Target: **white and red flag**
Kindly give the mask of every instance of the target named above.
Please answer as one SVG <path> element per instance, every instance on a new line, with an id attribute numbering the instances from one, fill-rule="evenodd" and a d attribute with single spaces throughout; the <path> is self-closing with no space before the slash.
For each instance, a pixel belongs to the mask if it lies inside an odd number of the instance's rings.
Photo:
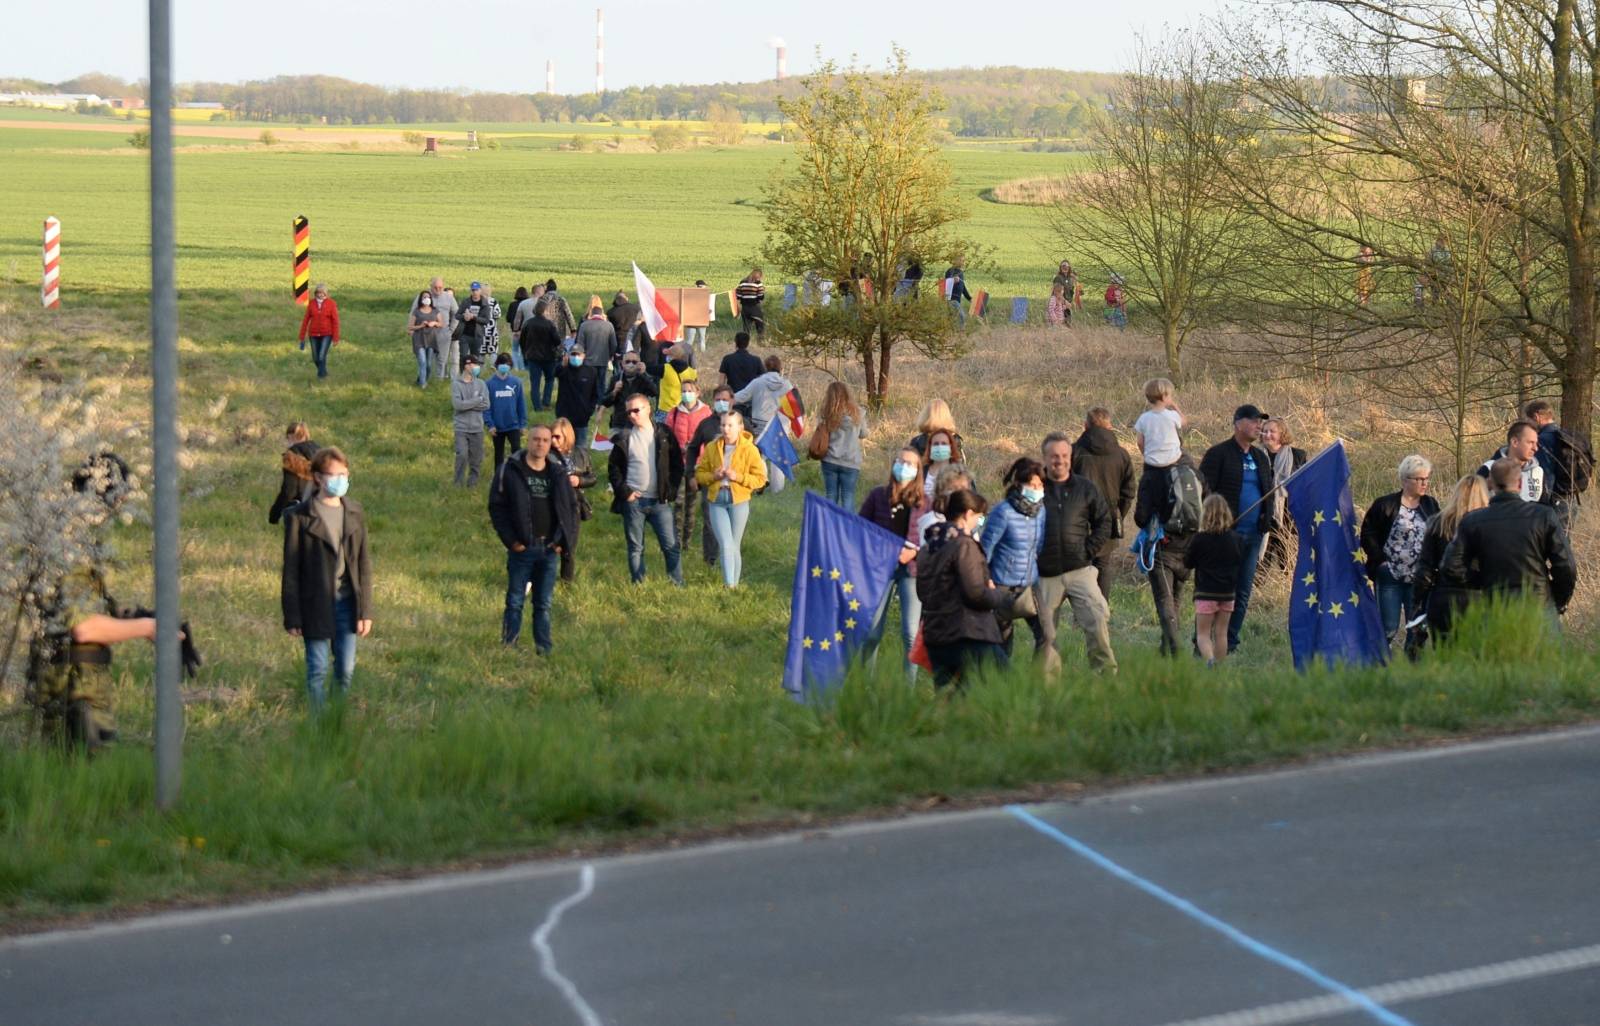
<path id="1" fill-rule="evenodd" d="M 633 268 L 638 298 L 651 338 L 658 341 L 676 342 L 680 325 L 680 316 L 663 297 L 658 295 L 653 284 L 635 262 Z"/>

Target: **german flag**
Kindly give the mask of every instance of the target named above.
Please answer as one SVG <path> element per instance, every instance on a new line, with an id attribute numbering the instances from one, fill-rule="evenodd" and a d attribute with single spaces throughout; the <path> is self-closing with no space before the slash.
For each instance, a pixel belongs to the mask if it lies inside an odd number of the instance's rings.
<path id="1" fill-rule="evenodd" d="M 805 412 L 801 397 L 797 388 L 789 391 L 780 401 L 778 405 L 778 412 L 787 419 L 790 433 L 793 438 L 801 438 L 805 433 Z"/>

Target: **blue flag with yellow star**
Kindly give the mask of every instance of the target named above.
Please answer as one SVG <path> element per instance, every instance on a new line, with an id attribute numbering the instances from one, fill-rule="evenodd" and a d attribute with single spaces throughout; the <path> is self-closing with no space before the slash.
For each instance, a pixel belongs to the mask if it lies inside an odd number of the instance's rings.
<path id="1" fill-rule="evenodd" d="M 765 426 L 761 434 L 755 441 L 755 445 L 764 458 L 776 466 L 787 477 L 793 477 L 792 469 L 799 461 L 799 457 L 788 436 L 788 432 L 784 430 L 782 417 L 775 415 Z"/>
<path id="2" fill-rule="evenodd" d="M 1298 529 L 1299 545 L 1288 623 L 1295 668 L 1302 669 L 1315 657 L 1331 665 L 1338 662 L 1362 664 L 1387 661 L 1387 647 L 1376 602 L 1366 572 L 1349 485 L 1350 469 L 1342 441 L 1336 441 L 1309 462 L 1286 483 L 1287 507 Z"/>
<path id="3" fill-rule="evenodd" d="M 904 539 L 810 491 L 806 492 L 791 603 L 791 615 L 783 686 L 794 698 L 803 699 L 808 692 L 819 693 L 841 680 L 856 647 L 868 638 L 874 614 L 882 602 L 897 567 Z"/>

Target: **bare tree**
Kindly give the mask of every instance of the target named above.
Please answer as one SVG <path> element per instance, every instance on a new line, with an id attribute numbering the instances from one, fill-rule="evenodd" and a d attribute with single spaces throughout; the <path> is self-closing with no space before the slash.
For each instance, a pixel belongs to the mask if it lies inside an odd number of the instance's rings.
<path id="1" fill-rule="evenodd" d="M 1218 203 L 1218 169 L 1236 147 L 1250 145 L 1253 133 L 1241 110 L 1239 85 L 1221 76 L 1198 36 L 1181 32 L 1136 52 L 1135 65 L 1115 92 L 1111 110 L 1097 117 L 1090 134 L 1096 146 L 1087 171 L 1074 176 L 1070 195 L 1050 208 L 1046 221 L 1059 242 L 1128 277 L 1135 300 L 1151 306 L 1161 326 L 1170 376 L 1180 378 L 1182 350 L 1194 329 L 1216 314 L 1230 290 L 1230 280 L 1256 224 L 1245 210 Z"/>

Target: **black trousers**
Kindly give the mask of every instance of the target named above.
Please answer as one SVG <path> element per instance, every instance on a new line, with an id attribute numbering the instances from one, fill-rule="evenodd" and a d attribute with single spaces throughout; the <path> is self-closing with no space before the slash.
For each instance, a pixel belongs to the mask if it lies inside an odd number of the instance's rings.
<path id="1" fill-rule="evenodd" d="M 519 430 L 511 430 L 509 431 L 497 431 L 494 435 L 494 466 L 497 468 L 503 463 L 508 452 L 513 454 L 521 449 L 523 432 Z"/>
<path id="2" fill-rule="evenodd" d="M 1183 586 L 1190 579 L 1191 570 L 1184 566 L 1182 554 L 1173 552 L 1166 545 L 1157 549 L 1154 566 L 1148 576 L 1162 635 L 1160 650 L 1162 655 L 1176 656 L 1180 653 L 1179 638 L 1180 613 L 1179 608 Z"/>

